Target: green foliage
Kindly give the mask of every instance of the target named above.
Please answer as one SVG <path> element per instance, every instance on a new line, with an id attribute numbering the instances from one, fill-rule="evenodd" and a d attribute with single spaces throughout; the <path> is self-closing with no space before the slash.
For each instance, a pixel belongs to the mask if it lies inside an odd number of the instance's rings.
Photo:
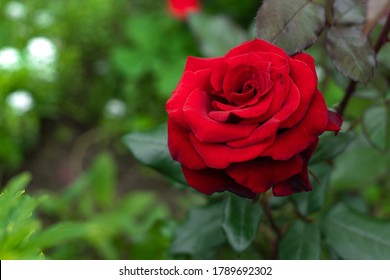
<path id="1" fill-rule="evenodd" d="M 38 198 L 34 198 L 24 194 L 26 186 L 30 180 L 30 176 L 26 173 L 20 175 L 9 182 L 5 187 L 0 196 L 0 259 L 35 259 L 42 258 L 41 249 L 42 244 L 31 241 L 31 238 L 33 234 L 40 230 L 41 224 L 40 222 L 33 214 L 38 204 L 42 202 L 43 197 Z"/>
<path id="2" fill-rule="evenodd" d="M 235 251 L 240 252 L 244 251 L 251 244 L 255 237 L 258 230 L 259 225 L 262 214 L 262 209 L 260 205 L 250 200 L 231 195 L 229 195 L 226 204 L 224 211 L 224 216 L 223 220 L 222 227 L 227 237 L 230 244 L 234 249 Z"/>
<path id="3" fill-rule="evenodd" d="M 160 172 L 170 178 L 182 184 L 186 184 L 186 181 L 182 173 L 180 165 L 177 161 L 172 161 L 167 145 L 167 126 L 164 124 L 152 130 L 144 132 L 134 132 L 125 136 L 124 141 L 137 160 L 146 165 Z"/>
<path id="4" fill-rule="evenodd" d="M 300 260 L 306 260 L 319 259 L 321 252 L 321 242 L 320 231 L 318 225 L 314 223 L 306 223 L 297 219 L 288 229 L 280 243 L 280 251 L 279 256 L 281 259 Z"/>
<path id="5" fill-rule="evenodd" d="M 311 159 L 310 163 L 313 164 L 332 159 L 344 152 L 348 145 L 354 137 L 354 134 L 351 132 L 341 132 L 336 136 L 330 132 L 325 132 L 320 138 L 320 142 L 314 154 Z"/>
<path id="6" fill-rule="evenodd" d="M 390 259 L 390 241 L 388 237 L 390 233 L 390 222 L 368 217 L 351 210 L 343 204 L 339 204 L 333 208 L 322 222 L 323 232 L 326 241 L 332 248 L 335 252 L 345 259 Z"/>
<path id="7" fill-rule="evenodd" d="M 195 259 L 200 257 L 205 258 L 213 257 L 213 249 L 219 245 L 223 244 L 226 240 L 221 226 L 223 219 L 223 215 L 224 203 L 220 202 L 204 207 L 191 209 L 187 219 L 183 224 L 177 227 L 170 250 L 173 255 L 181 254 L 188 255 Z"/>
<path id="8" fill-rule="evenodd" d="M 117 196 L 115 188 L 116 168 L 111 156 L 104 153 L 97 157 L 90 169 L 74 183 L 66 189 L 63 193 L 51 195 L 51 199 L 42 204 L 42 212 L 52 218 L 58 219 L 63 222 L 50 228 L 40 236 L 37 240 L 52 240 L 50 245 L 59 245 L 52 249 L 49 254 L 55 258 L 65 259 L 72 258 L 78 251 L 81 255 L 85 250 L 91 251 L 89 255 L 84 254 L 84 258 L 98 258 L 109 259 L 132 258 L 139 253 L 143 246 L 150 247 L 149 241 L 153 239 L 157 246 L 164 247 L 168 246 L 167 239 L 169 241 L 171 228 L 165 226 L 165 220 L 169 214 L 167 207 L 154 193 L 146 191 L 132 192 L 124 196 Z M 153 235 L 148 234 L 152 227 L 156 227 L 159 222 L 161 230 Z M 137 252 L 132 252 L 131 246 L 137 246 Z M 84 240 L 83 246 L 79 245 L 79 240 Z M 158 253 L 160 257 L 165 258 L 168 256 Z M 55 237 L 54 240 L 46 237 Z"/>
<path id="9" fill-rule="evenodd" d="M 333 2 L 332 9 L 333 19 L 336 25 L 359 25 L 363 24 L 365 20 L 364 13 L 364 7 L 360 1 L 356 0 L 336 0 Z"/>
<path id="10" fill-rule="evenodd" d="M 300 193 L 292 195 L 292 199 L 295 204 L 298 211 L 304 216 L 308 216 L 316 211 L 321 210 L 323 206 L 325 201 L 325 197 L 327 196 L 328 192 L 329 178 L 332 170 L 330 165 L 324 162 L 320 164 L 310 165 L 310 169 L 311 173 L 316 177 L 312 179 L 313 191 L 306 193 Z"/>
<path id="11" fill-rule="evenodd" d="M 390 143 L 390 114 L 389 105 L 378 105 L 380 106 L 371 107 L 365 112 L 362 124 L 363 126 L 363 130 L 372 145 L 379 150 L 384 152 L 388 151 Z"/>
<path id="12" fill-rule="evenodd" d="M 375 55 L 373 50 L 366 39 L 364 39 L 361 28 L 353 26 L 343 27 L 336 26 L 329 29 L 327 33 L 327 49 L 337 69 L 347 76 L 354 80 L 364 83 L 367 83 L 373 75 L 375 64 Z"/>
<path id="13" fill-rule="evenodd" d="M 361 135 L 351 142 L 347 150 L 339 157 L 335 161 L 335 168 L 331 178 L 331 184 L 338 189 L 361 189 L 365 188 L 376 181 L 381 179 L 388 171 L 388 162 L 389 154 L 380 153 L 371 146 L 364 137 Z"/>
<path id="14" fill-rule="evenodd" d="M 325 10 L 323 6 L 308 0 L 290 1 L 274 0 L 272 1 L 264 1 L 257 14 L 256 21 L 257 37 L 270 42 L 284 49 L 288 54 L 292 55 L 309 47 L 315 43 L 319 35 L 325 27 Z"/>

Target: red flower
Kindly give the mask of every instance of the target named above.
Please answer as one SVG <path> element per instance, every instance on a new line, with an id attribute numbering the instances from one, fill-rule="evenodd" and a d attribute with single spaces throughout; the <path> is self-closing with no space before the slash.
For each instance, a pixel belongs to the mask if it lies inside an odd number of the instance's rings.
<path id="1" fill-rule="evenodd" d="M 169 0 L 168 3 L 168 7 L 171 14 L 175 17 L 182 20 L 186 18 L 189 13 L 196 12 L 200 10 L 200 4 L 198 0 Z"/>
<path id="2" fill-rule="evenodd" d="M 318 136 L 325 131 L 339 131 L 342 121 L 338 114 L 328 111 L 322 94 L 317 88 L 317 78 L 313 58 L 307 54 L 301 53 L 290 57 L 280 48 L 264 41 L 256 39 L 234 48 L 223 57 L 205 59 L 189 57 L 183 75 L 166 106 L 168 114 L 168 145 L 172 157 L 181 163 L 184 175 L 189 185 L 201 192 L 208 194 L 227 190 L 246 197 L 253 197 L 272 188 L 274 195 L 281 196 L 312 189 L 308 176 L 308 162 L 318 143 Z"/>

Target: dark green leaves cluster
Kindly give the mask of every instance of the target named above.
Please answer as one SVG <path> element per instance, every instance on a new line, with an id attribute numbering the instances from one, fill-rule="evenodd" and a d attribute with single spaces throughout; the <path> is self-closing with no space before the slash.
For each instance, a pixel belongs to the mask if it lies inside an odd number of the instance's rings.
<path id="1" fill-rule="evenodd" d="M 340 72 L 355 81 L 366 83 L 370 80 L 373 75 L 375 64 L 375 54 L 373 49 L 370 45 L 365 34 L 363 33 L 364 13 L 364 7 L 362 1 L 356 0 L 334 0 L 329 16 L 325 14 L 325 7 L 310 0 L 289 1 L 279 0 L 273 0 L 271 1 L 264 1 L 258 12 L 256 19 L 257 36 L 281 47 L 290 55 L 300 52 L 314 44 L 317 40 L 320 33 L 327 29 L 326 40 L 327 49 L 333 63 Z"/>

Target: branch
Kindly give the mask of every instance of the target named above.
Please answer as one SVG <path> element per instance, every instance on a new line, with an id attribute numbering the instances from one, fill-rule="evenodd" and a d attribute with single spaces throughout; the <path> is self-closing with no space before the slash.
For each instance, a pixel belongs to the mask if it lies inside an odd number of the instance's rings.
<path id="1" fill-rule="evenodd" d="M 282 237 L 282 233 L 281 229 L 277 225 L 272 213 L 268 200 L 266 196 L 262 196 L 260 200 L 262 206 L 265 214 L 270 223 L 272 229 L 275 233 L 277 238 L 276 239 L 273 248 L 272 257 L 273 259 L 277 259 L 279 248 L 279 243 Z"/>

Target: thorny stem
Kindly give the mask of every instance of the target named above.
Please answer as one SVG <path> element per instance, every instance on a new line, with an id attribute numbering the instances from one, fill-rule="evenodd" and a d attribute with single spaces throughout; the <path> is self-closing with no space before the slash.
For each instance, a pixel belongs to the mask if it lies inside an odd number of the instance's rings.
<path id="1" fill-rule="evenodd" d="M 272 255 L 272 259 L 277 259 L 277 257 L 279 249 L 279 243 L 282 237 L 282 233 L 281 230 L 276 223 L 276 222 L 273 216 L 272 211 L 269 204 L 268 199 L 266 196 L 262 196 L 260 200 L 262 206 L 265 214 L 270 223 L 272 229 L 275 233 L 277 238 L 274 244 Z"/>
<path id="2" fill-rule="evenodd" d="M 350 80 L 349 84 L 345 92 L 344 98 L 343 99 L 338 107 L 337 111 L 342 117 L 344 113 L 348 103 L 354 92 L 356 88 L 357 84 L 357 82 L 353 80 Z M 374 50 L 377 54 L 381 48 L 385 43 L 389 42 L 389 38 L 388 35 L 390 31 L 390 13 L 387 17 L 387 18 L 386 22 L 379 36 L 377 41 L 374 46 Z"/>

